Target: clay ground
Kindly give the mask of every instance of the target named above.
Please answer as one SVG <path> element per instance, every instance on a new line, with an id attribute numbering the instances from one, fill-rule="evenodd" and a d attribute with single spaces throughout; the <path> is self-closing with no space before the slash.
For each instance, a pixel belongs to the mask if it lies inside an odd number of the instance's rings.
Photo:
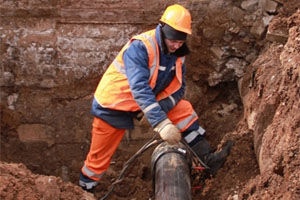
<path id="1" fill-rule="evenodd" d="M 224 166 L 215 177 L 207 177 L 198 182 L 193 182 L 194 186 L 201 185 L 201 189 L 192 191 L 193 199 L 222 200 L 240 200 L 269 199 L 296 200 L 300 199 L 300 113 L 300 42 L 300 10 L 296 11 L 295 4 L 300 4 L 298 0 L 289 1 L 277 0 L 285 5 L 279 13 L 281 13 L 270 27 L 276 29 L 281 26 L 288 28 L 288 39 L 283 43 L 269 42 L 265 40 L 258 41 L 259 54 L 257 59 L 248 67 L 242 80 L 225 81 L 213 86 L 205 85 L 206 90 L 201 90 L 206 99 L 200 99 L 197 88 L 193 88 L 193 83 L 188 86 L 192 89 L 188 94 L 198 98 L 193 100 L 193 105 L 199 116 L 199 122 L 207 131 L 207 138 L 211 145 L 213 150 L 219 150 L 226 140 L 233 140 L 235 144 Z M 61 199 L 79 200 L 88 199 L 98 199 L 105 195 L 122 170 L 124 164 L 148 139 L 139 139 L 128 141 L 128 136 L 124 139 L 114 156 L 110 168 L 97 187 L 94 196 L 85 192 L 78 187 L 78 172 L 83 163 L 72 162 L 64 151 L 72 152 L 82 160 L 88 151 L 88 145 L 76 144 L 69 149 L 65 149 L 69 141 L 62 145 L 56 145 L 46 140 L 39 143 L 30 143 L 24 144 L 20 142 L 16 130 L 19 115 L 6 108 L 1 103 L 1 115 L 6 117 L 1 122 L 1 143 L 0 182 L 0 199 L 8 200 Z M 123 181 L 115 186 L 115 190 L 108 199 L 115 200 L 130 200 L 153 199 L 153 195 L 151 175 L 151 154 L 154 147 L 147 151 L 130 165 Z M 91 96 L 73 102 L 57 98 L 50 102 L 62 110 L 64 106 L 68 112 L 63 118 L 76 115 L 75 119 L 68 125 L 61 121 L 58 126 L 67 126 L 69 131 L 76 125 L 84 127 L 90 126 L 91 116 L 85 113 L 76 113 L 80 110 L 89 111 Z M 29 122 L 33 124 L 39 119 L 39 115 L 34 115 L 29 107 L 23 113 L 30 113 Z M 25 93 L 23 100 L 33 96 L 28 90 L 20 88 L 21 93 Z M 66 163 L 71 163 L 67 171 L 61 166 Z M 49 91 L 50 95 L 58 95 L 44 88 L 45 93 Z M 138 130 L 149 134 L 144 127 Z M 96 80 L 93 84 L 88 87 L 95 87 Z M 35 157 L 23 157 L 29 154 Z M 254 68 L 256 74 L 252 77 Z M 82 83 L 78 81 L 79 89 Z M 48 99 L 40 98 L 42 102 Z M 192 73 L 187 75 L 192 78 Z M 71 110 L 75 107 L 79 110 Z"/>

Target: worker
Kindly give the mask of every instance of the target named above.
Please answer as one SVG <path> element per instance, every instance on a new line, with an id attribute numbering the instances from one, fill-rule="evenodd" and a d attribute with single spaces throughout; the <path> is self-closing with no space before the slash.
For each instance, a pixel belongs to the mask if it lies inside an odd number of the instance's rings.
<path id="1" fill-rule="evenodd" d="M 94 116 L 92 127 L 92 134 L 90 149 L 80 173 L 80 178 L 79 185 L 84 189 L 88 191 L 92 191 L 103 176 L 110 165 L 111 159 L 119 144 L 126 130 L 134 127 L 133 119 L 142 117 L 142 122 L 146 119 L 156 132 L 158 132 L 161 138 L 170 144 L 176 144 L 183 138 L 185 141 L 210 168 L 210 173 L 215 174 L 218 169 L 221 168 L 225 160 L 229 153 L 232 144 L 228 143 L 221 152 L 215 153 L 210 153 L 210 147 L 207 141 L 204 137 L 205 131 L 198 123 L 198 117 L 189 101 L 183 99 L 186 84 L 185 81 L 185 56 L 190 53 L 186 42 L 187 36 L 192 33 L 191 26 L 191 16 L 188 10 L 181 5 L 175 4 L 168 7 L 164 12 L 156 28 L 133 37 L 130 40 L 122 49 L 107 69 L 98 85 L 94 95 L 91 112 Z"/>

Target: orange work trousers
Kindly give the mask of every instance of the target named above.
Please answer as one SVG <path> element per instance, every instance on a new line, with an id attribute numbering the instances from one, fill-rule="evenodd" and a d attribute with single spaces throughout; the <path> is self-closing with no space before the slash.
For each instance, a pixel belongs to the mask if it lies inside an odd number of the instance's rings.
<path id="1" fill-rule="evenodd" d="M 95 117 L 93 121 L 92 138 L 89 152 L 85 161 L 84 165 L 82 169 L 82 173 L 87 176 L 91 179 L 96 181 L 100 180 L 103 175 L 110 165 L 111 159 L 125 133 L 125 129 L 119 129 L 115 128 L 107 123 L 101 119 Z M 167 113 L 168 117 L 179 129 L 182 132 L 188 128 L 198 117 L 195 113 L 193 109 L 191 104 L 187 101 L 181 99 L 176 106 Z"/>

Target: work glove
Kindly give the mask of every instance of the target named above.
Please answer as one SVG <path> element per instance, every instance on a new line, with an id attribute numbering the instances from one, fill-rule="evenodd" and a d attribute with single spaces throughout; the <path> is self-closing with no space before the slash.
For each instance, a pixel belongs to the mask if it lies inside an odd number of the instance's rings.
<path id="1" fill-rule="evenodd" d="M 155 126 L 154 131 L 158 132 L 163 140 L 170 144 L 171 145 L 173 145 L 177 143 L 181 140 L 181 134 L 178 128 L 168 119 L 168 118 L 164 120 L 157 125 Z"/>

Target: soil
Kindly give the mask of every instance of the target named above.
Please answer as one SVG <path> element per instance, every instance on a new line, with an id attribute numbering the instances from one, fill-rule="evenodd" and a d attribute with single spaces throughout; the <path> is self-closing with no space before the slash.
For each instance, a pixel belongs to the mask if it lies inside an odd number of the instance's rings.
<path id="1" fill-rule="evenodd" d="M 198 182 L 193 182 L 193 186 L 200 185 L 200 189 L 192 191 L 193 199 L 223 200 L 254 199 L 282 199 L 295 200 L 300 199 L 300 151 L 299 147 L 300 129 L 300 105 L 299 101 L 300 95 L 300 47 L 299 43 L 300 33 L 300 9 L 291 16 L 283 16 L 284 22 L 289 28 L 289 39 L 285 45 L 279 44 L 268 44 L 267 40 L 258 58 L 248 69 L 247 73 L 241 82 L 240 86 L 235 82 L 226 82 L 212 88 L 205 94 L 213 100 L 207 100 L 204 107 L 195 105 L 196 112 L 202 113 L 199 119 L 201 125 L 207 129 L 207 138 L 211 145 L 213 150 L 220 150 L 223 144 L 228 140 L 233 140 L 234 144 L 231 153 L 222 169 L 213 177 L 207 177 Z M 0 162 L 0 199 L 10 200 L 19 199 L 99 199 L 107 193 L 121 172 L 124 163 L 144 144 L 145 140 L 124 142 L 115 154 L 111 165 L 105 176 L 96 188 L 94 195 L 86 192 L 77 186 L 77 178 L 73 177 L 70 182 L 66 181 L 59 177 L 41 175 L 32 172 L 23 164 Z M 117 200 L 153 199 L 153 195 L 151 175 L 151 153 L 155 147 L 152 147 L 133 162 L 128 169 L 122 182 L 115 185 L 114 190 L 108 199 Z M 255 124 L 251 127 L 251 113 L 256 112 Z M 255 77 L 251 80 L 252 69 L 256 69 Z M 254 81 L 254 88 L 249 88 L 249 81 Z"/>
<path id="2" fill-rule="evenodd" d="M 0 162 L 0 170 L 1 174 L 0 179 L 1 183 L 0 190 L 1 196 L 0 194 L 1 199 L 9 200 L 20 199 L 18 200 L 24 199 L 31 200 L 38 199 L 94 199 L 93 195 L 86 192 L 82 192 L 81 188 L 70 183 L 65 183 L 59 178 L 52 176 L 47 176 L 37 175 L 28 170 L 24 164 L 11 164 Z"/>

